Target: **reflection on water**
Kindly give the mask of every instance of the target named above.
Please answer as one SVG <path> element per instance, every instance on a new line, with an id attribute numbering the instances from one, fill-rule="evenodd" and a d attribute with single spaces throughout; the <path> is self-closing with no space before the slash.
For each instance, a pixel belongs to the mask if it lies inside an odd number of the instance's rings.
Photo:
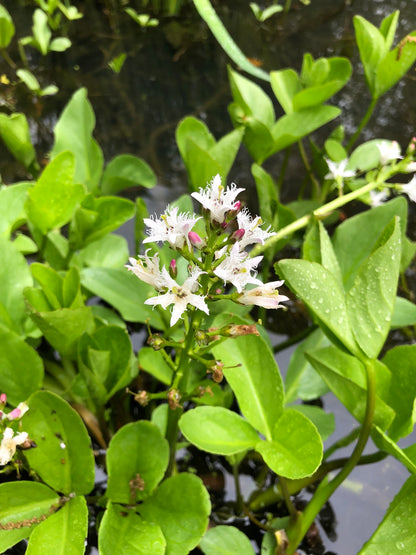
<path id="1" fill-rule="evenodd" d="M 182 118 L 191 114 L 205 121 L 217 139 L 232 129 L 226 107 L 231 100 L 226 71 L 227 58 L 192 7 L 185 8 L 180 19 L 164 19 L 158 28 L 142 29 L 119 10 L 112 19 L 99 1 L 86 0 L 76 4 L 85 11 L 85 18 L 70 25 L 73 47 L 65 53 L 50 55 L 43 61 L 36 52 L 31 52 L 31 62 L 42 85 L 54 82 L 60 87 L 59 95 L 34 102 L 28 98 L 23 87 L 19 87 L 17 109 L 30 114 L 32 139 L 41 156 L 46 156 L 53 142 L 52 129 L 63 107 L 76 88 L 86 86 L 98 120 L 95 134 L 107 160 L 120 153 L 130 153 L 143 157 L 158 174 L 158 186 L 144 193 L 150 212 L 163 210 L 166 204 L 187 191 L 186 174 L 175 143 L 175 128 Z M 345 2 L 341 0 L 313 0 L 308 8 L 294 2 L 295 8 L 285 19 L 275 17 L 261 24 L 256 21 L 246 1 L 236 0 L 231 3 L 217 1 L 216 7 L 225 25 L 248 57 L 258 59 L 266 70 L 293 67 L 299 71 L 304 52 L 311 52 L 315 57 L 337 55 L 350 57 L 354 67 L 354 79 L 337 95 L 336 102 L 343 110 L 343 122 L 349 135 L 362 117 L 370 100 L 353 40 L 352 15 L 360 14 L 379 26 L 381 19 L 396 9 L 401 10 L 398 35 L 403 38 L 415 24 L 413 0 L 365 0 Z M 321 533 L 327 548 L 340 555 L 354 555 L 375 529 L 389 503 L 409 474 L 396 460 L 389 458 L 375 465 L 356 468 L 347 481 L 330 500 L 338 520 L 337 539 L 333 544 Z M 416 75 L 414 68 L 401 83 L 381 99 L 362 139 L 377 137 L 398 140 L 404 147 L 416 131 Z M 325 410 L 335 412 L 337 423 L 336 435 L 331 442 L 346 434 L 355 424 L 352 418 L 331 395 L 323 399 Z M 248 190 L 253 187 L 249 156 L 241 149 L 229 178 Z M 31 9 L 14 0 L 2 1 L 14 18 L 19 36 L 24 36 L 31 25 Z M 0 172 L 6 183 L 26 177 L 3 149 Z M 110 59 L 123 52 L 128 53 L 125 65 L 118 76 L 108 67 Z M 265 166 L 277 177 L 282 159 L 277 153 Z M 296 189 L 298 167 L 295 162 L 288 170 L 288 184 Z M 282 372 L 288 365 L 288 350 L 277 356 Z M 125 233 L 130 240 L 133 236 L 132 228 L 126 226 Z M 227 480 L 228 496 L 233 492 Z M 247 477 L 247 487 L 251 488 L 252 482 Z M 1 72 L 9 71 L 2 65 Z"/>

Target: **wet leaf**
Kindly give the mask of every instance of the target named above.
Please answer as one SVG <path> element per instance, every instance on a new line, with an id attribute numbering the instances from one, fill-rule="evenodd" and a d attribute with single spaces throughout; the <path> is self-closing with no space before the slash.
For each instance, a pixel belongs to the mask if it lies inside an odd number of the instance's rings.
<path id="1" fill-rule="evenodd" d="M 383 346 L 390 328 L 390 324 L 396 297 L 398 277 L 399 277 L 401 250 L 401 233 L 398 221 L 396 221 L 393 228 L 388 224 L 386 231 L 390 236 L 369 257 L 359 269 L 353 284 L 347 295 L 347 313 L 356 341 L 366 355 L 370 358 L 377 358 Z"/>
<path id="2" fill-rule="evenodd" d="M 411 475 L 405 483 L 390 505 L 382 521 L 375 532 L 359 552 L 359 555 L 377 555 L 381 553 L 389 553 L 389 555 L 399 555 L 403 553 L 411 553 L 416 552 L 416 529 L 414 525 L 414 516 L 416 513 L 416 477 Z"/>

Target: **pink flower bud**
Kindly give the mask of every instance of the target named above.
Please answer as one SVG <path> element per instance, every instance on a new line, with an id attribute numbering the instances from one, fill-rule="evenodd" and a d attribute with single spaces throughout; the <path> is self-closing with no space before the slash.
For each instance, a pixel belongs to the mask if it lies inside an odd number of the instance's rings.
<path id="1" fill-rule="evenodd" d="M 18 408 L 14 408 L 7 416 L 8 420 L 13 420 L 19 418 L 21 415 L 21 410 Z"/>
<path id="2" fill-rule="evenodd" d="M 177 266 L 176 259 L 172 259 L 170 263 L 169 270 L 169 272 L 172 278 L 176 278 L 177 276 Z"/>
<path id="3" fill-rule="evenodd" d="M 7 397 L 6 393 L 1 393 L 0 396 L 0 403 L 1 405 L 5 405 L 7 402 Z"/>
<path id="4" fill-rule="evenodd" d="M 203 243 L 202 239 L 201 238 L 198 233 L 194 232 L 195 231 L 190 231 L 188 234 L 188 238 L 190 242 L 194 247 L 198 248 L 202 247 Z"/>
<path id="5" fill-rule="evenodd" d="M 234 205 L 234 210 L 237 212 L 239 212 L 241 208 L 241 204 L 242 205 L 240 201 L 236 201 Z"/>
<path id="6" fill-rule="evenodd" d="M 238 241 L 245 235 L 245 229 L 241 228 L 238 228 L 233 234 L 232 238 Z"/>

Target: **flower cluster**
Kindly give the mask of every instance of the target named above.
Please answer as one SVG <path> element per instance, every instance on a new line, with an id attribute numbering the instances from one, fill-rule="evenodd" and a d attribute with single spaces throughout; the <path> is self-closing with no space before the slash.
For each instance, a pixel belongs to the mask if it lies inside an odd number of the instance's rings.
<path id="1" fill-rule="evenodd" d="M 28 434 L 25 432 L 21 432 L 17 433 L 10 427 L 3 428 L 2 422 L 7 421 L 14 421 L 19 419 L 30 409 L 25 402 L 21 403 L 9 413 L 5 413 L 4 410 L 0 410 L 0 424 L 3 430 L 3 434 L 0 445 L 0 466 L 3 466 L 9 463 L 12 459 L 16 451 L 17 446 L 23 444 L 28 441 Z M 2 393 L 0 396 L 0 408 L 3 409 L 6 404 L 7 400 L 6 394 Z"/>
<path id="2" fill-rule="evenodd" d="M 177 273 L 176 261 L 173 259 L 168 271 L 164 265 L 161 269 L 158 253 L 150 257 L 148 249 L 141 257 L 129 259 L 130 264 L 125 267 L 143 281 L 153 286 L 159 294 L 146 300 L 145 304 L 166 308 L 172 305 L 171 326 L 175 325 L 190 304 L 209 315 L 208 300 L 222 296 L 211 292 L 218 291 L 218 281 L 235 287 L 236 291 L 230 298 L 244 305 L 256 305 L 268 308 L 280 308 L 282 302 L 288 300 L 287 296 L 279 295 L 278 289 L 284 281 L 276 281 L 265 284 L 257 277 L 257 268 L 263 256 L 251 257 L 246 248 L 257 243 L 263 244 L 267 239 L 275 234 L 269 227 L 264 229 L 260 216 L 253 218 L 236 198 L 244 189 L 237 188 L 233 183 L 227 190 L 222 186 L 220 176 L 216 175 L 206 188 L 202 188 L 190 195 L 203 206 L 205 226 L 199 221 L 203 218 L 187 213 L 179 213 L 178 207 L 168 207 L 161 217 L 144 220 L 149 229 L 144 243 L 153 242 L 166 242 L 188 261 L 188 275 L 181 285 L 176 281 Z M 198 221 L 199 234 L 193 230 Z M 255 286 L 252 290 L 246 286 Z"/>

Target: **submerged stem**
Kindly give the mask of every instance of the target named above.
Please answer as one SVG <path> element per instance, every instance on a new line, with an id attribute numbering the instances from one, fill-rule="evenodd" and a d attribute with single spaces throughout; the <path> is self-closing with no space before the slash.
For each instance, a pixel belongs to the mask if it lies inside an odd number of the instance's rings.
<path id="1" fill-rule="evenodd" d="M 364 419 L 358 440 L 351 456 L 347 459 L 344 467 L 329 483 L 323 482 L 319 486 L 304 512 L 300 527 L 295 536 L 291 538 L 291 542 L 286 555 L 293 555 L 297 546 L 305 535 L 316 517 L 319 513 L 323 506 L 333 493 L 346 478 L 358 463 L 369 438 L 373 422 L 375 406 L 375 396 L 376 390 L 374 360 L 366 359 L 362 361 L 366 369 L 367 387 L 367 396 L 366 409 Z"/>

